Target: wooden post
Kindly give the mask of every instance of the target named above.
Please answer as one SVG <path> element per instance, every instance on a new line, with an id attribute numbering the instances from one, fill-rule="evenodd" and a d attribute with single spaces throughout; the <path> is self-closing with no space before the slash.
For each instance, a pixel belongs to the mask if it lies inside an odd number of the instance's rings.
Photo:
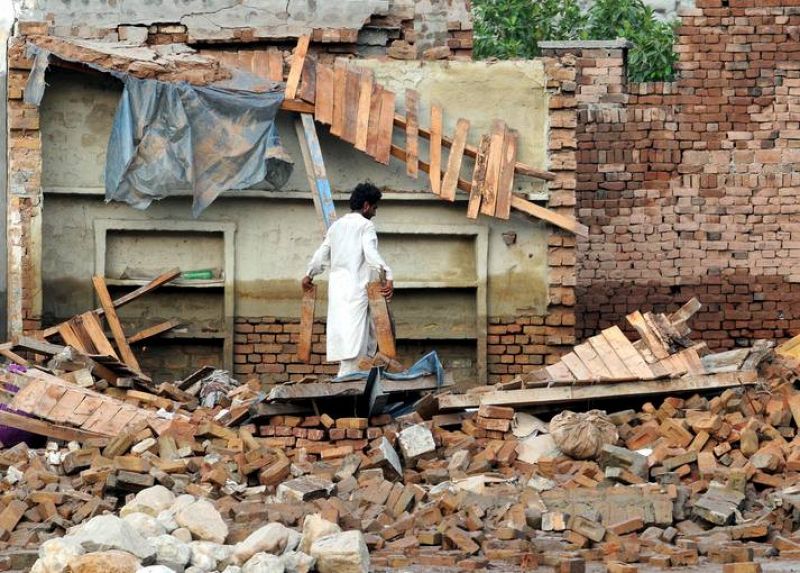
<path id="1" fill-rule="evenodd" d="M 315 309 L 316 285 L 313 285 L 311 289 L 304 291 L 303 296 L 301 310 L 301 319 L 297 353 L 298 357 L 302 362 L 306 363 L 310 362 L 312 342 L 313 325 Z"/>

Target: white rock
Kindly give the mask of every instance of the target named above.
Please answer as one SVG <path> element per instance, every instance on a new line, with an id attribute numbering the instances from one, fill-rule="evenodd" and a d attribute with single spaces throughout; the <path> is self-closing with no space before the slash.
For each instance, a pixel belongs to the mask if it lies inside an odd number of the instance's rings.
<path id="1" fill-rule="evenodd" d="M 281 556 L 285 569 L 285 573 L 310 573 L 315 565 L 315 559 L 309 555 L 301 552 L 290 551 Z"/>
<path id="2" fill-rule="evenodd" d="M 83 547 L 77 542 L 68 538 L 54 538 L 46 541 L 40 546 L 38 552 L 39 558 L 30 571 L 40 573 L 63 573 L 71 560 L 85 553 Z"/>
<path id="3" fill-rule="evenodd" d="M 369 552 L 362 533 L 356 530 L 352 530 L 318 539 L 311 545 L 310 555 L 316 559 L 316 565 L 318 573 L 369 573 Z"/>
<path id="4" fill-rule="evenodd" d="M 156 563 L 172 568 L 177 571 L 181 572 L 190 561 L 192 555 L 192 551 L 189 545 L 181 541 L 170 535 L 163 535 L 150 539 L 156 550 Z"/>
<path id="5" fill-rule="evenodd" d="M 227 546 L 207 541 L 194 541 L 189 544 L 191 552 L 191 557 L 190 561 L 193 566 L 198 567 L 205 571 L 213 571 L 217 569 L 219 565 L 231 559 L 233 548 L 232 546 Z"/>
<path id="6" fill-rule="evenodd" d="M 152 565 L 138 569 L 137 573 L 177 573 L 177 570 L 167 567 L 163 565 Z M 183 571 L 182 567 L 180 571 Z"/>
<path id="7" fill-rule="evenodd" d="M 284 573 L 285 569 L 282 559 L 278 556 L 267 553 L 258 553 L 250 558 L 242 568 L 242 573 Z"/>
<path id="8" fill-rule="evenodd" d="M 222 573 L 241 573 L 241 567 L 234 565 L 229 565 L 224 569 Z"/>
<path id="9" fill-rule="evenodd" d="M 161 511 L 156 517 L 156 519 L 161 526 L 166 530 L 166 532 L 170 533 L 177 529 L 178 525 L 175 519 L 176 511 L 171 508 Z"/>
<path id="10" fill-rule="evenodd" d="M 188 529 L 184 528 L 178 528 L 171 532 L 171 535 L 180 541 L 187 544 L 192 541 L 192 537 L 191 533 Z"/>
<path id="11" fill-rule="evenodd" d="M 228 528 L 221 516 L 214 506 L 209 502 L 203 499 L 199 499 L 194 502 L 179 509 L 176 514 L 176 521 L 180 526 L 188 528 L 195 538 L 222 544 L 225 540 L 228 534 Z"/>
<path id="12" fill-rule="evenodd" d="M 244 540 L 235 546 L 233 554 L 234 563 L 241 564 L 246 562 L 257 553 L 281 554 L 285 549 L 289 540 L 289 535 L 292 530 L 279 523 L 271 523 L 258 529 L 252 533 Z"/>
<path id="13" fill-rule="evenodd" d="M 153 516 L 139 512 L 135 512 L 133 513 L 129 513 L 123 517 L 123 520 L 128 523 L 145 538 L 157 537 L 166 533 L 165 529 Z"/>
<path id="14" fill-rule="evenodd" d="M 139 491 L 132 501 L 124 506 L 120 511 L 120 516 L 123 517 L 130 513 L 140 512 L 155 517 L 162 511 L 170 508 L 175 503 L 175 497 L 173 493 L 161 484 Z"/>
<path id="15" fill-rule="evenodd" d="M 406 460 L 410 460 L 424 454 L 435 450 L 436 448 L 432 433 L 424 424 L 418 424 L 402 430 L 398 436 L 398 440 L 402 454 Z"/>
<path id="16" fill-rule="evenodd" d="M 324 519 L 320 514 L 311 514 L 304 517 L 302 532 L 302 539 L 299 546 L 299 550 L 305 553 L 309 553 L 313 542 L 322 537 L 339 533 L 341 532 L 341 528 L 336 524 Z"/>
<path id="17" fill-rule="evenodd" d="M 67 537 L 78 543 L 88 552 L 101 552 L 115 549 L 133 554 L 144 564 L 151 564 L 155 557 L 155 549 L 152 544 L 140 534 L 127 522 L 113 515 L 101 515 L 95 517 L 75 528 L 71 529 Z"/>

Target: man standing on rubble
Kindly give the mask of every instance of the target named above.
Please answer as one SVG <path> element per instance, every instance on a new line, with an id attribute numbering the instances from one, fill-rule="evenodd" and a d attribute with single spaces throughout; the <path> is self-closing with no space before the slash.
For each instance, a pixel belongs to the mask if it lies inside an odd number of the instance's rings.
<path id="1" fill-rule="evenodd" d="M 374 327 L 370 316 L 367 289 L 367 283 L 382 276 L 385 280 L 382 290 L 383 295 L 389 302 L 393 295 L 392 271 L 379 254 L 376 230 L 371 220 L 375 215 L 382 195 L 380 190 L 371 183 L 361 183 L 354 188 L 349 200 L 351 212 L 333 223 L 328 230 L 322 244 L 313 255 L 302 283 L 304 291 L 312 288 L 314 277 L 330 267 L 328 294 L 327 338 L 327 360 L 333 362 L 340 361 L 339 377 L 357 371 L 359 357 L 374 355 L 377 349 Z"/>

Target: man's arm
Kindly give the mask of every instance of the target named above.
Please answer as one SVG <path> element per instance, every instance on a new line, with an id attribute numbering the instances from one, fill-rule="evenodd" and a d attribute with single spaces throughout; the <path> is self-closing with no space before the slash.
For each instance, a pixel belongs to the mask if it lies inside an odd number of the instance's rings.
<path id="1" fill-rule="evenodd" d="M 362 246 L 366 262 L 371 268 L 384 273 L 386 281 L 381 292 L 388 302 L 393 298 L 393 277 L 391 269 L 382 258 L 378 250 L 378 244 L 377 235 L 374 225 L 371 224 L 367 226 L 362 238 Z"/>
<path id="2" fill-rule="evenodd" d="M 330 241 L 329 236 L 327 233 L 323 242 L 314 254 L 308 266 L 306 275 L 302 281 L 302 286 L 304 290 L 310 289 L 313 283 L 313 278 L 317 275 L 321 274 L 330 265 Z"/>

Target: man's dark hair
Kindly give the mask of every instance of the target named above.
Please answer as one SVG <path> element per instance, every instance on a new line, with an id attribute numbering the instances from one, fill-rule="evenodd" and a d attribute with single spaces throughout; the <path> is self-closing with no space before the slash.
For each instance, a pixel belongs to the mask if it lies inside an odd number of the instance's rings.
<path id="1" fill-rule="evenodd" d="M 356 186 L 352 192 L 349 200 L 349 204 L 352 211 L 360 211 L 366 201 L 374 206 L 381 199 L 382 195 L 381 191 L 372 183 L 361 183 Z"/>

